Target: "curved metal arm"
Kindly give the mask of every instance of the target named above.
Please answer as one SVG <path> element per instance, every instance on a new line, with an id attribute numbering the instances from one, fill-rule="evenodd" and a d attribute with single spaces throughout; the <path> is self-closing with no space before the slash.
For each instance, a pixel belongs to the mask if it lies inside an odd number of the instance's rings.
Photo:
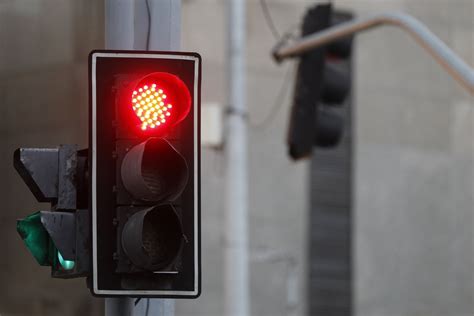
<path id="1" fill-rule="evenodd" d="M 323 31 L 302 38 L 291 44 L 280 43 L 274 48 L 273 53 L 274 58 L 279 62 L 290 57 L 295 57 L 315 48 L 332 42 L 349 35 L 376 27 L 388 24 L 402 28 L 410 34 L 416 41 L 419 44 L 456 80 L 460 82 L 471 94 L 474 94 L 474 70 L 455 53 L 423 24 L 413 17 L 407 14 L 398 12 L 392 13 L 384 13 L 340 24 Z"/>

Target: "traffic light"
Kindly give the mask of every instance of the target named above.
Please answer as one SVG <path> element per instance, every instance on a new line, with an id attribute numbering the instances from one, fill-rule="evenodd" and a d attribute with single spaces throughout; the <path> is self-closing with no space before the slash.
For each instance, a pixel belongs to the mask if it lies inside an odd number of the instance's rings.
<path id="1" fill-rule="evenodd" d="M 200 293 L 200 113 L 201 58 L 197 53 L 165 52 L 109 51 L 92 51 L 89 58 L 90 82 L 90 154 L 89 158 L 90 204 L 92 215 L 92 277 L 90 287 L 93 295 L 104 296 L 157 297 L 197 297 Z"/>
<path id="2" fill-rule="evenodd" d="M 87 151 L 77 151 L 76 145 L 63 145 L 57 148 L 18 148 L 14 154 L 14 166 L 39 202 L 50 202 L 52 207 L 50 211 L 39 211 L 17 221 L 17 230 L 28 249 L 39 264 L 45 266 L 51 266 L 52 277 L 61 278 L 70 278 L 86 276 L 90 269 L 90 218 L 87 209 L 87 203 L 84 177 L 83 177 L 86 167 Z"/>
<path id="3" fill-rule="evenodd" d="M 298 68 L 288 135 L 289 154 L 293 159 L 297 159 L 310 156 L 313 146 L 328 148 L 336 146 L 340 141 L 344 128 L 344 122 L 337 107 L 343 105 L 350 91 L 351 81 L 351 64 L 352 38 L 349 37 L 329 45 L 315 49 L 301 56 Z M 333 11 L 331 4 L 316 5 L 307 11 L 303 21 L 302 30 L 303 37 L 323 30 L 331 26 L 351 19 L 352 15 L 348 13 Z"/>

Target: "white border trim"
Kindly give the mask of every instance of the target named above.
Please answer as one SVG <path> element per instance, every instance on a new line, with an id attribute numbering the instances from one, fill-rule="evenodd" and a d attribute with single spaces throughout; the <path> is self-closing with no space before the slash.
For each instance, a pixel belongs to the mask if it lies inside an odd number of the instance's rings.
<path id="1" fill-rule="evenodd" d="M 98 295 L 121 295 L 128 296 L 139 295 L 188 296 L 196 296 L 199 292 L 199 251 L 198 238 L 199 234 L 198 215 L 198 152 L 199 148 L 198 139 L 198 115 L 199 111 L 197 102 L 198 94 L 199 62 L 199 58 L 187 55 L 157 54 L 151 54 L 111 53 L 97 52 L 92 54 L 92 123 L 92 202 L 92 231 L 93 263 L 93 271 L 92 275 L 93 281 L 93 292 Z M 115 290 L 101 290 L 98 288 L 97 271 L 97 250 L 96 246 L 97 240 L 97 196 L 96 198 L 97 183 L 96 179 L 97 173 L 96 165 L 97 143 L 97 127 L 96 129 L 97 120 L 96 109 L 97 111 L 96 86 L 96 62 L 97 57 L 122 58 L 135 58 L 188 60 L 192 60 L 195 64 L 194 81 L 194 95 L 193 99 L 194 117 L 194 209 L 194 229 L 195 233 L 194 240 L 195 278 L 194 283 L 195 287 L 193 291 L 159 291 L 147 290 L 137 291 Z"/>

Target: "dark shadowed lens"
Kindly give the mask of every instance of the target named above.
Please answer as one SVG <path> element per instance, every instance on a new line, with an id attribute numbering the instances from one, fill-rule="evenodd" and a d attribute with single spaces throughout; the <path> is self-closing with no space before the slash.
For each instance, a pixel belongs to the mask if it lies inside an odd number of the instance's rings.
<path id="1" fill-rule="evenodd" d="M 172 201 L 181 194 L 187 182 L 188 176 L 188 170 L 186 162 L 181 154 L 167 141 L 161 138 L 149 138 L 148 140 L 135 146 L 126 154 L 121 167 L 121 174 L 123 183 L 128 192 L 136 199 L 148 201 Z"/>
<path id="2" fill-rule="evenodd" d="M 143 247 L 150 259 L 153 265 L 169 262 L 169 258 L 174 258 L 179 250 L 182 237 L 181 229 L 175 213 L 170 209 L 157 209 L 159 210 L 148 212 L 145 216 L 143 227 Z"/>
<path id="3" fill-rule="evenodd" d="M 145 270 L 154 271 L 164 268 L 171 264 L 179 254 L 183 240 L 183 233 L 179 218 L 174 208 L 170 205 L 163 205 L 149 208 L 136 213 L 128 220 L 124 227 L 122 234 L 122 245 L 125 252 L 133 264 Z"/>

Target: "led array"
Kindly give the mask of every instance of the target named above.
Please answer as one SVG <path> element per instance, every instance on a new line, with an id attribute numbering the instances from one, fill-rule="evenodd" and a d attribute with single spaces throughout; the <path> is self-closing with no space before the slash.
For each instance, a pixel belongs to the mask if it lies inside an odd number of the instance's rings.
<path id="1" fill-rule="evenodd" d="M 162 89 L 157 88 L 157 84 L 152 84 L 151 86 L 145 85 L 133 91 L 132 100 L 133 109 L 138 117 L 141 121 L 141 129 L 145 130 L 149 128 L 153 129 L 165 123 L 171 114 L 172 105 L 166 102 L 167 97 L 164 93 Z"/>

